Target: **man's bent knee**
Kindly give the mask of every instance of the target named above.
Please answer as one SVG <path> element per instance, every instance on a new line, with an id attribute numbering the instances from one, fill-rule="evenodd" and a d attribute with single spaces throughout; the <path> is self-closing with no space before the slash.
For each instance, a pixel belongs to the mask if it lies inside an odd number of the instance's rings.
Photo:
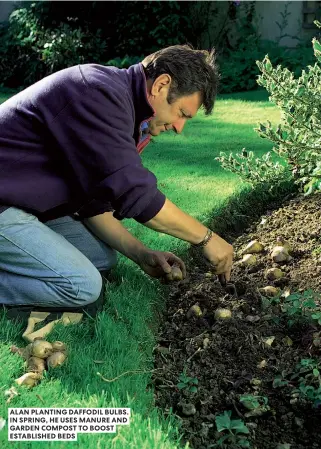
<path id="1" fill-rule="evenodd" d="M 96 301 L 100 295 L 102 288 L 102 277 L 99 271 L 95 268 L 89 273 L 83 277 L 82 281 L 79 285 L 79 290 L 76 301 L 81 305 L 86 305 L 92 303 Z"/>
<path id="2" fill-rule="evenodd" d="M 93 266 L 90 270 L 85 270 L 76 274 L 70 278 L 70 282 L 67 288 L 61 289 L 62 300 L 62 304 L 66 307 L 81 307 L 85 306 L 94 302 L 99 298 L 102 288 L 102 277 L 99 271 Z"/>

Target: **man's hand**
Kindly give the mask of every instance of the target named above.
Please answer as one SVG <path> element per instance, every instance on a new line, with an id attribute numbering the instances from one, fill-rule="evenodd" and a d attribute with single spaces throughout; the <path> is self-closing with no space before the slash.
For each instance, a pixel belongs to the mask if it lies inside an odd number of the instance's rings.
<path id="1" fill-rule="evenodd" d="M 209 262 L 214 265 L 215 273 L 218 275 L 221 285 L 224 286 L 230 281 L 232 264 L 233 262 L 233 246 L 231 245 L 219 236 L 215 232 L 210 240 L 202 250 L 204 255 Z"/>
<path id="2" fill-rule="evenodd" d="M 149 250 L 148 249 L 145 251 L 141 251 L 136 262 L 140 267 L 143 271 L 152 277 L 156 278 L 160 278 L 165 276 L 171 273 L 173 267 L 179 267 L 182 272 L 183 280 L 186 276 L 186 268 L 184 262 L 177 256 L 170 252 L 165 252 Z"/>
<path id="3" fill-rule="evenodd" d="M 182 211 L 173 203 L 167 198 L 163 207 L 156 216 L 144 224 L 147 227 L 173 236 L 186 241 L 192 244 L 199 244 L 205 237 L 208 228 L 194 218 Z M 225 283 L 230 281 L 232 263 L 233 259 L 233 247 L 215 233 L 209 242 L 202 250 L 205 257 L 214 267 L 223 287 Z"/>

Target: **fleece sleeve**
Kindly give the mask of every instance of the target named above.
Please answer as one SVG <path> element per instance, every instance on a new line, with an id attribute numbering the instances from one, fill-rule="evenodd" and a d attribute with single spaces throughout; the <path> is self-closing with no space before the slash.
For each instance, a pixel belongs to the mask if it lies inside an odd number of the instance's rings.
<path id="1" fill-rule="evenodd" d="M 50 89 L 48 95 L 38 98 L 36 106 L 41 110 L 50 131 L 50 138 L 54 140 L 64 161 L 64 168 L 76 193 L 87 199 L 83 202 L 87 207 L 86 215 L 102 210 L 108 204 L 107 209 L 114 210 L 114 216 L 120 220 L 124 218 L 133 218 L 139 222 L 143 223 L 154 217 L 164 205 L 165 195 L 157 189 L 157 180 L 154 174 L 145 168 L 137 151 L 133 136 L 134 126 L 134 115 L 133 106 L 128 93 L 118 85 L 114 74 L 108 78 L 105 73 L 102 82 L 96 77 L 94 82 L 88 83 L 85 78 L 79 79 L 73 72 L 73 76 L 61 81 L 59 92 L 60 97 L 66 96 L 66 100 L 62 109 L 53 116 L 54 112 L 50 107 Z M 94 208 L 90 213 L 90 203 Z"/>
<path id="2" fill-rule="evenodd" d="M 97 200 L 96 201 L 95 199 L 90 201 L 74 213 L 74 218 L 78 220 L 82 220 L 85 218 L 87 218 L 102 214 L 106 212 L 114 212 L 114 210 L 110 203 L 105 202 Z"/>

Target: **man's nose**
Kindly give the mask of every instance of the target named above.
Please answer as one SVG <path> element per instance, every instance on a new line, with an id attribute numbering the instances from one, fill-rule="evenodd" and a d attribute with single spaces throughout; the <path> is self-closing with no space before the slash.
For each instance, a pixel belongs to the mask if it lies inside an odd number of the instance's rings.
<path id="1" fill-rule="evenodd" d="M 175 132 L 177 133 L 181 133 L 184 127 L 186 120 L 186 119 L 181 118 L 172 124 L 172 126 Z"/>

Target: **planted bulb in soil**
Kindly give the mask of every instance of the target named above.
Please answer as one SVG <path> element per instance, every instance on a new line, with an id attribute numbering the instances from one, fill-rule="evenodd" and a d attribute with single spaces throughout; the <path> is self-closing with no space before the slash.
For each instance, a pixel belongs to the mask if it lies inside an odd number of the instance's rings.
<path id="1" fill-rule="evenodd" d="M 197 305 L 195 304 L 189 309 L 186 315 L 188 319 L 192 317 L 193 316 L 197 318 L 200 318 L 203 314 L 201 308 Z"/>
<path id="2" fill-rule="evenodd" d="M 257 262 L 257 257 L 252 254 L 245 254 L 240 263 L 242 266 L 246 267 L 250 267 L 255 266 Z"/>
<path id="3" fill-rule="evenodd" d="M 280 289 L 272 286 L 267 286 L 263 288 L 258 289 L 260 290 L 258 291 L 265 296 L 272 298 L 278 296 L 280 292 Z"/>
<path id="4" fill-rule="evenodd" d="M 205 349 L 209 346 L 210 342 L 209 338 L 204 338 L 203 343 L 203 348 Z"/>
<path id="5" fill-rule="evenodd" d="M 253 240 L 247 245 L 243 252 L 243 254 L 253 254 L 262 252 L 264 250 L 264 246 L 258 241 L 257 240 Z"/>
<path id="6" fill-rule="evenodd" d="M 289 254 L 285 247 L 281 246 L 277 246 L 273 248 L 271 255 L 272 260 L 276 263 L 289 262 L 292 258 Z"/>
<path id="7" fill-rule="evenodd" d="M 257 368 L 262 369 L 266 367 L 267 366 L 267 362 L 265 359 L 263 360 L 257 364 Z"/>
<path id="8" fill-rule="evenodd" d="M 280 246 L 285 248 L 285 249 L 289 254 L 293 252 L 293 249 L 290 243 L 286 241 L 281 237 L 278 237 L 277 240 L 277 246 Z"/>
<path id="9" fill-rule="evenodd" d="M 182 412 L 185 416 L 190 416 L 195 415 L 196 411 L 196 409 L 194 405 L 190 403 L 183 403 L 181 404 Z"/>
<path id="10" fill-rule="evenodd" d="M 218 319 L 224 320 L 229 319 L 231 319 L 232 315 L 231 311 L 228 309 L 220 308 L 215 311 L 215 318 Z"/>
<path id="11" fill-rule="evenodd" d="M 275 339 L 275 336 L 270 336 L 272 337 L 268 337 L 264 339 L 263 340 L 263 341 L 266 347 L 271 347 Z"/>
<path id="12" fill-rule="evenodd" d="M 283 298 L 288 298 L 286 297 L 290 296 L 291 292 L 289 288 L 286 288 L 283 292 L 281 296 Z"/>
<path id="13" fill-rule="evenodd" d="M 270 268 L 272 269 L 268 269 L 266 273 L 266 278 L 269 280 L 276 280 L 281 279 L 284 275 L 284 274 L 281 269 L 277 268 Z"/>

